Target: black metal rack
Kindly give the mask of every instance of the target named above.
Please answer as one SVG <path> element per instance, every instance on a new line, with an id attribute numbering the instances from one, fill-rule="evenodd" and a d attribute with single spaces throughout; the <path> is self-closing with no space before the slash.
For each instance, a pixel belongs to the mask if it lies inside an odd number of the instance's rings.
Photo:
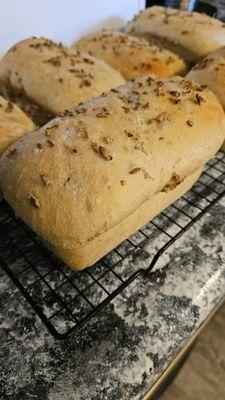
<path id="1" fill-rule="evenodd" d="M 220 151 L 215 158 L 207 164 L 202 175 L 192 189 L 127 240 L 120 245 L 92 267 L 80 272 L 72 271 L 47 249 L 37 235 L 33 232 L 20 220 L 16 218 L 8 205 L 4 201 L 0 205 L 0 264 L 16 285 L 54 336 L 61 339 L 65 338 L 72 334 L 115 297 L 119 293 L 138 275 L 142 273 L 148 274 L 156 263 L 163 252 L 173 243 L 216 202 L 225 194 L 225 153 Z"/>

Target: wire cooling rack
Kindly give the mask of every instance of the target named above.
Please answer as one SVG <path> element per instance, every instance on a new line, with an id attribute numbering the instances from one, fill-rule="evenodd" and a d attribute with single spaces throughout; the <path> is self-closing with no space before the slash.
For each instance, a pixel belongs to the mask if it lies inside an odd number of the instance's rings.
<path id="1" fill-rule="evenodd" d="M 72 271 L 53 254 L 45 248 L 40 238 L 33 232 L 20 220 L 16 218 L 8 205 L 4 201 L 0 205 L 0 264 L 16 285 L 54 336 L 63 339 L 72 334 L 129 284 L 138 274 L 150 272 L 161 254 L 216 202 L 225 194 L 225 154 L 221 150 L 215 158 L 207 164 L 202 175 L 193 188 L 172 205 L 102 259 L 92 267 L 80 272 Z"/>

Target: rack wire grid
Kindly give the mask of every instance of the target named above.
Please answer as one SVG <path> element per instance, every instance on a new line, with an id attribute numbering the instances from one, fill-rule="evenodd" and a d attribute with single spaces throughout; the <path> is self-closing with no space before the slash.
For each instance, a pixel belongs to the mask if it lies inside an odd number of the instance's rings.
<path id="1" fill-rule="evenodd" d="M 93 266 L 82 271 L 77 272 L 71 270 L 44 246 L 40 238 L 16 217 L 6 202 L 0 203 L 0 264 L 13 281 L 54 336 L 61 339 L 65 338 L 72 334 L 108 303 L 129 284 L 138 274 L 149 273 L 162 253 L 214 204 L 225 194 L 225 153 L 221 151 L 206 166 L 200 178 L 193 188 L 128 239 L 121 244 Z"/>

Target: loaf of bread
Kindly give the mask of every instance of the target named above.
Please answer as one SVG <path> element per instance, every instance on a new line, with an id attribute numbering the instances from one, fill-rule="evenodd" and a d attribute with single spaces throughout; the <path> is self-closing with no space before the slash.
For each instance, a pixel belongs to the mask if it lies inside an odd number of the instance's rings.
<path id="1" fill-rule="evenodd" d="M 6 148 L 27 133 L 35 130 L 35 126 L 31 120 L 28 117 L 19 107 L 14 104 L 9 102 L 0 95 L 0 156 Z"/>
<path id="2" fill-rule="evenodd" d="M 75 47 L 78 51 L 87 53 L 95 57 L 103 60 L 112 67 L 120 72 L 126 80 L 130 80 L 135 79 L 143 75 L 153 74 L 160 78 L 175 75 L 184 75 L 186 68 L 184 61 L 175 54 L 167 50 L 158 48 L 157 46 L 149 44 L 146 40 L 133 37 L 120 32 L 103 30 L 99 32 L 85 36 L 75 43 Z"/>
<path id="3" fill-rule="evenodd" d="M 56 246 L 52 244 L 46 243 L 47 246 L 60 258 L 73 269 L 83 269 L 87 266 L 92 265 L 110 251 L 130 236 L 174 202 L 194 185 L 203 170 L 199 169 L 191 175 L 187 177 L 178 185 L 171 190 L 167 190 L 156 193 L 150 198 L 146 200 L 129 215 L 116 225 L 91 240 L 86 242 L 84 246 L 77 247 L 75 251 Z"/>
<path id="4" fill-rule="evenodd" d="M 111 91 L 107 94 L 78 107 L 53 120 L 45 126 L 23 138 L 2 155 L 0 162 L 0 178 L 4 195 L 16 214 L 45 240 L 48 246 L 54 250 L 58 256 L 74 269 L 82 269 L 94 263 L 177 198 L 192 185 L 197 178 L 205 162 L 214 156 L 224 140 L 224 110 L 213 93 L 179 77 L 157 80 L 150 77 L 143 77 Z"/>
<path id="5" fill-rule="evenodd" d="M 211 53 L 203 59 L 191 69 L 187 76 L 187 79 L 192 80 L 202 85 L 206 85 L 209 89 L 213 91 L 218 98 L 225 109 L 225 46 L 220 49 L 215 51 L 216 52 Z M 225 142 L 222 147 L 225 152 Z"/>
<path id="6" fill-rule="evenodd" d="M 173 9 L 157 6 L 153 6 L 145 10 L 138 15 L 125 27 L 125 31 L 130 34 L 148 39 L 180 55 L 185 60 L 192 63 L 197 61 L 211 52 L 225 45 L 225 23 L 201 13 Z"/>
<path id="7" fill-rule="evenodd" d="M 216 94 L 225 109 L 225 47 L 224 47 L 210 54 L 204 58 L 191 69 L 187 75 L 187 79 L 193 80 L 202 85 L 205 85 Z"/>
<path id="8" fill-rule="evenodd" d="M 73 107 L 92 98 L 100 95 L 104 92 L 125 82 L 120 73 L 109 66 L 105 62 L 69 49 L 48 39 L 40 38 L 30 38 L 22 41 L 18 43 L 9 50 L 0 62 L 0 87 L 6 86 L 7 90 L 24 96 L 48 112 L 55 114 L 63 111 L 68 108 Z"/>
<path id="9" fill-rule="evenodd" d="M 16 92 L 11 90 L 11 89 L 8 85 L 2 84 L 0 82 L 0 94 L 11 103 L 13 103 L 19 107 L 33 122 L 36 126 L 36 127 L 45 125 L 48 122 L 53 118 L 55 117 L 55 114 L 48 112 L 50 111 L 44 110 L 44 109 L 33 102 L 21 93 L 16 93 Z"/>
<path id="10" fill-rule="evenodd" d="M 16 105 L 8 101 L 0 95 L 0 156 L 4 151 L 5 149 L 17 140 L 26 134 L 32 131 L 36 128 L 34 124 L 24 112 Z M 2 193 L 0 189 L 0 200 L 2 200 Z"/>

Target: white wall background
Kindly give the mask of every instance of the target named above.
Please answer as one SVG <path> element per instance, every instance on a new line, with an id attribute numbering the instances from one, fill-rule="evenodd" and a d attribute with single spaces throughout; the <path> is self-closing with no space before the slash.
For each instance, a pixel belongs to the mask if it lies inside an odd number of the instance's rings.
<path id="1" fill-rule="evenodd" d="M 30 36 L 44 36 L 64 43 L 68 45 L 72 44 L 74 40 L 83 34 L 98 27 L 119 27 L 141 9 L 145 7 L 145 0 L 42 0 L 0 0 L 0 53 L 4 52 L 17 41 Z"/>

